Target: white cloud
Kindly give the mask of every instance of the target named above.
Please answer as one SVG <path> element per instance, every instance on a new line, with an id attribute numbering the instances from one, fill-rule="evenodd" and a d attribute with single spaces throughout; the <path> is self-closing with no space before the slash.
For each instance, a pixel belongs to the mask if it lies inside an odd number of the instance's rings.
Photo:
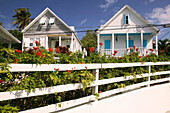
<path id="1" fill-rule="evenodd" d="M 150 3 L 156 1 L 154 0 L 149 0 Z"/>
<path id="2" fill-rule="evenodd" d="M 146 14 L 149 21 L 150 20 L 152 22 L 159 24 L 168 23 L 170 23 L 170 4 L 168 5 L 164 8 L 154 8 L 151 13 Z"/>
<path id="3" fill-rule="evenodd" d="M 113 4 L 119 0 L 105 0 L 106 3 L 104 4 L 99 5 L 100 8 L 104 9 L 105 12 L 107 8 L 112 4 Z"/>
<path id="4" fill-rule="evenodd" d="M 88 19 L 85 19 L 81 21 L 80 24 L 81 25 L 85 23 Z"/>
<path id="5" fill-rule="evenodd" d="M 0 13 L 0 18 L 5 19 L 6 19 L 6 16 L 5 16 L 1 14 Z"/>
<path id="6" fill-rule="evenodd" d="M 107 21 L 103 20 L 100 20 L 100 23 L 105 23 Z"/>

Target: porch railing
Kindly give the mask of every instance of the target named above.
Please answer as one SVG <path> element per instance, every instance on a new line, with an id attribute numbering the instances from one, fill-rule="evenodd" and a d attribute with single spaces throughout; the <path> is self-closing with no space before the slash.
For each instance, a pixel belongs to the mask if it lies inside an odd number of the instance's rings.
<path id="1" fill-rule="evenodd" d="M 170 65 L 170 62 L 147 62 L 143 63 L 112 63 L 92 64 L 44 64 L 40 65 L 32 64 L 11 64 L 10 67 L 11 67 L 10 71 L 13 72 L 22 72 L 49 71 L 53 71 L 54 68 L 59 68 L 60 70 L 58 71 L 63 71 L 72 70 L 72 67 L 75 67 L 75 70 L 80 70 L 91 69 L 95 70 L 96 73 L 94 73 L 95 79 L 94 83 L 87 87 L 91 87 L 93 88 L 93 92 L 92 95 L 91 95 L 77 99 L 66 101 L 59 103 L 53 104 L 46 106 L 23 111 L 20 113 L 42 113 L 42 111 L 47 113 L 49 112 L 53 112 L 67 109 L 78 105 L 82 105 L 86 103 L 95 101 L 96 99 L 94 95 L 93 94 L 99 92 L 99 86 L 113 83 L 126 81 L 131 80 L 135 78 L 140 78 L 144 77 L 149 78 L 145 81 L 128 86 L 124 87 L 126 88 L 111 89 L 108 91 L 103 92 L 99 95 L 98 99 L 100 99 L 108 97 L 113 95 L 116 94 L 134 89 L 146 87 L 151 87 L 151 85 L 156 84 L 154 85 L 159 85 L 160 83 L 165 84 L 170 81 L 170 77 L 157 79 L 158 80 L 151 80 L 150 77 L 160 75 L 160 76 L 170 74 L 170 71 L 163 71 L 159 72 L 151 73 L 151 66 L 160 65 Z M 20 98 L 24 98 L 43 95 L 49 94 L 53 94 L 56 92 L 62 92 L 74 90 L 83 88 L 83 84 L 81 83 L 71 83 L 73 84 L 60 85 L 49 87 L 41 88 L 37 88 L 33 91 L 29 92 L 25 90 L 10 91 L 4 92 L 0 92 L 0 101 L 15 99 Z M 99 71 L 102 69 L 120 68 L 135 67 L 139 67 L 142 66 L 148 67 L 148 73 L 144 73 L 140 75 L 136 75 L 135 77 L 132 75 L 124 77 L 119 77 L 99 80 Z M 61 107 L 58 107 L 60 103 Z"/>
<path id="2" fill-rule="evenodd" d="M 124 55 L 129 53 L 130 52 L 136 52 L 136 49 L 132 49 L 131 51 L 127 52 L 127 49 L 115 49 L 113 50 L 118 52 L 115 54 L 115 57 L 125 56 Z M 141 47 L 135 47 L 138 48 L 139 54 L 141 57 L 144 53 L 144 55 L 154 53 L 156 53 L 156 51 L 154 48 L 153 51 L 150 51 L 150 49 L 148 49 Z M 108 55 L 112 55 L 112 49 L 100 49 L 100 52 L 103 56 L 104 54 Z"/>

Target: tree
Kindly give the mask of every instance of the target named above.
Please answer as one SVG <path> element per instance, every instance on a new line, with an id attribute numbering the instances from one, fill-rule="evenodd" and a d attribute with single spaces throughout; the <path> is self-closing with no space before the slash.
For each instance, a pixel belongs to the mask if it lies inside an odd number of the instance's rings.
<path id="1" fill-rule="evenodd" d="M 169 39 L 165 39 L 163 40 L 159 40 L 158 47 L 159 52 L 161 50 L 163 50 L 164 51 L 166 55 L 170 55 L 170 45 L 169 41 L 170 43 Z"/>
<path id="2" fill-rule="evenodd" d="M 2 22 L 0 22 L 1 27 L 2 26 Z"/>
<path id="3" fill-rule="evenodd" d="M 20 31 L 24 29 L 33 19 L 34 18 L 30 18 L 31 14 L 32 13 L 30 13 L 28 8 L 19 8 L 16 10 L 13 11 L 17 14 L 13 15 L 13 17 L 12 21 L 15 21 L 11 23 L 14 24 L 15 27 L 17 24 L 17 27 Z"/>
<path id="4" fill-rule="evenodd" d="M 16 30 L 9 30 L 9 34 L 10 33 L 15 37 L 22 42 L 22 40 L 23 34 L 19 31 L 15 29 Z M 12 48 L 18 49 L 21 50 L 22 48 L 22 43 L 14 43 L 13 45 L 12 43 Z"/>
<path id="5" fill-rule="evenodd" d="M 90 46 L 91 47 L 94 47 L 95 50 L 97 46 L 97 37 L 96 32 L 95 32 L 91 30 L 87 30 L 86 33 L 85 37 L 84 35 L 81 41 L 82 45 L 82 47 L 86 48 L 87 51 L 89 51 Z M 96 30 L 95 29 L 95 31 L 96 31 Z M 88 53 L 89 53 L 90 52 L 88 52 Z"/>

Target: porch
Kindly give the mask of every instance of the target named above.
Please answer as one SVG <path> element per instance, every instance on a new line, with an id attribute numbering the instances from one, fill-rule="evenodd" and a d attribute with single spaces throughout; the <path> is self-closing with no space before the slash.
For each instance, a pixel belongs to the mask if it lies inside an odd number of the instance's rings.
<path id="1" fill-rule="evenodd" d="M 73 46 L 73 40 L 74 40 L 72 35 L 47 35 L 46 38 L 46 49 L 51 48 L 55 51 L 53 52 L 56 53 L 56 49 L 58 46 L 67 47 L 68 47 L 70 51 L 74 51 Z"/>
<path id="2" fill-rule="evenodd" d="M 97 35 L 98 37 L 98 50 L 103 56 L 104 54 L 109 55 L 113 55 L 117 57 L 120 56 L 124 56 L 124 54 L 127 54 L 131 52 L 134 52 L 138 51 L 140 56 L 141 55 L 146 54 L 146 51 L 148 51 L 147 55 L 148 53 L 149 55 L 151 51 L 149 51 L 149 49 L 153 49 L 153 53 L 158 54 L 156 50 L 158 50 L 158 44 L 154 50 L 153 47 L 152 39 L 155 34 L 151 33 L 113 33 L 111 34 L 99 34 Z M 131 51 L 127 51 L 127 49 L 130 49 L 131 47 L 132 49 Z M 133 46 L 136 46 L 134 47 L 139 49 L 135 50 L 137 49 L 133 49 Z M 117 51 L 116 55 L 115 53 L 114 55 L 114 51 Z M 102 45 L 99 44 L 100 42 L 104 44 Z M 157 33 L 156 35 L 156 41 L 157 39 Z"/>

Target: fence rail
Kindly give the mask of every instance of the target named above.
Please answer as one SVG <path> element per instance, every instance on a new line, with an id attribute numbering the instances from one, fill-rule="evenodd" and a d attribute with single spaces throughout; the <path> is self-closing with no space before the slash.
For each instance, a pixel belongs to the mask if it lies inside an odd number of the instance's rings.
<path id="1" fill-rule="evenodd" d="M 93 87 L 93 94 L 98 92 L 98 86 L 113 83 L 130 80 L 137 78 L 147 77 L 149 79 L 145 82 L 139 83 L 133 85 L 127 86 L 124 88 L 120 88 L 107 91 L 100 93 L 99 99 L 107 97 L 117 93 L 126 91 L 146 86 L 150 87 L 151 84 L 159 83 L 167 81 L 170 81 L 170 77 L 150 81 L 150 77 L 152 76 L 170 74 L 170 71 L 163 71 L 159 72 L 151 73 L 151 66 L 158 65 L 170 65 L 170 62 L 148 62 L 142 63 L 138 62 L 140 63 L 112 63 L 92 64 L 44 64 L 40 65 L 32 64 L 11 64 L 10 67 L 10 71 L 13 72 L 23 72 L 44 71 L 54 71 L 54 68 L 59 68 L 59 71 L 65 71 L 74 69 L 75 70 L 85 70 L 86 68 L 96 70 L 97 74 L 94 74 L 95 78 L 95 82 L 93 83 L 89 86 L 87 87 Z M 40 88 L 36 88 L 35 91 L 27 92 L 26 90 L 10 91 L 4 92 L 0 92 L 0 101 L 8 100 L 13 99 L 29 97 L 38 96 L 48 94 L 52 94 L 56 92 L 61 92 L 74 90 L 83 88 L 83 84 L 81 83 L 76 83 L 74 84 L 70 84 L 54 86 L 50 87 Z M 105 68 L 119 68 L 134 67 L 138 67 L 140 66 L 148 66 L 149 73 L 145 73 L 140 75 L 136 75 L 136 77 L 135 77 L 131 75 L 126 77 L 119 77 L 99 80 L 99 73 L 100 69 Z M 61 110 L 69 108 L 78 105 L 96 100 L 94 95 L 89 95 L 91 96 L 84 97 L 77 99 L 67 101 L 42 107 L 23 111 L 20 113 L 25 113 L 29 112 L 34 113 L 42 112 L 42 110 L 45 112 L 52 112 Z M 58 106 L 58 104 L 61 104 L 61 107 Z"/>

